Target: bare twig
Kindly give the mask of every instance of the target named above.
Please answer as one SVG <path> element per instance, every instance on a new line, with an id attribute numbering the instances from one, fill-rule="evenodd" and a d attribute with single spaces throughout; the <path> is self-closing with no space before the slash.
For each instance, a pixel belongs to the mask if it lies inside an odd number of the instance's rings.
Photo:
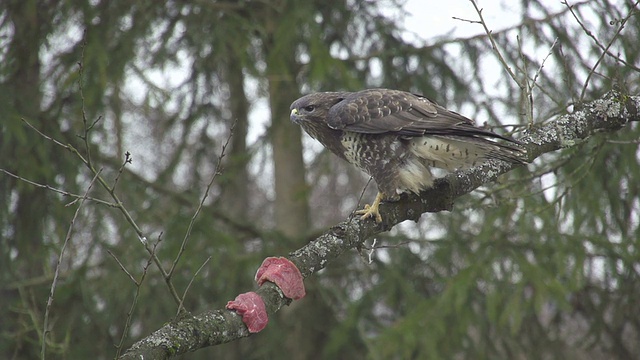
<path id="1" fill-rule="evenodd" d="M 153 260 L 164 278 L 170 293 L 177 305 L 180 301 L 180 298 L 175 287 L 171 282 L 167 272 L 163 268 L 160 260 L 153 251 L 146 240 L 146 237 L 118 196 L 115 192 L 115 189 L 106 182 L 102 177 L 98 175 L 97 178 L 98 183 L 106 190 L 114 201 L 114 207 L 118 209 L 124 216 L 126 220 L 132 227 L 136 233 L 139 239 L 144 246 L 146 251 L 150 254 L 152 254 Z M 40 135 L 46 139 L 68 150 L 77 156 L 86 167 L 95 175 L 98 174 L 96 170 L 80 153 L 76 148 L 69 144 L 65 144 L 43 133 L 36 128 L 24 119 L 22 119 L 28 126 L 36 131 Z"/>
<path id="2" fill-rule="evenodd" d="M 391 245 L 376 245 L 376 242 L 372 243 L 371 250 L 380 249 L 388 249 L 386 248 L 393 249 L 400 248 L 411 243 L 411 241 L 400 241 L 402 242 L 395 243 Z"/>
<path id="3" fill-rule="evenodd" d="M 597 46 L 601 48 L 606 54 L 613 58 L 617 61 L 634 70 L 640 73 L 640 68 L 634 64 L 630 63 L 609 51 L 608 48 L 601 44 L 599 40 L 595 36 L 586 26 L 580 19 L 574 11 L 573 9 L 575 5 L 568 4 L 568 1 L 562 1 L 561 3 L 565 5 L 571 13 L 576 21 L 581 27 L 587 36 L 591 38 Z M 633 11 L 631 11 L 628 17 L 627 17 L 621 21 L 626 21 L 633 13 Z M 636 3 L 631 8 L 636 8 L 640 1 L 636 1 Z"/>
<path id="4" fill-rule="evenodd" d="M 538 78 L 541 73 L 547 59 L 553 54 L 553 50 L 558 43 L 558 38 L 556 37 L 550 48 L 548 53 L 543 59 L 540 66 L 536 72 L 533 79 L 530 90 L 532 91 L 536 86 L 536 83 Z"/>
<path id="5" fill-rule="evenodd" d="M 140 286 L 140 285 L 136 279 L 134 277 L 126 268 L 118 258 L 109 250 L 107 250 L 107 253 L 113 258 L 123 271 L 130 279 L 136 286 Z"/>
<path id="6" fill-rule="evenodd" d="M 531 82 L 528 75 L 527 66 L 527 62 L 523 52 L 521 38 L 517 36 L 518 49 L 522 63 L 522 71 L 524 75 L 522 80 L 518 79 L 517 75 L 508 64 L 500 51 L 494 38 L 493 33 L 487 26 L 482 14 L 483 9 L 479 8 L 475 0 L 470 0 L 474 7 L 478 15 L 480 20 L 475 22 L 458 18 L 456 19 L 473 23 L 478 23 L 482 25 L 499 62 L 518 86 L 523 92 L 523 95 L 526 100 L 525 111 L 529 124 L 533 124 L 534 107 L 533 90 L 536 86 L 536 82 L 546 61 L 552 53 L 555 46 L 557 45 L 558 39 L 556 38 L 551 46 L 547 55 L 542 61 Z"/>
<path id="7" fill-rule="evenodd" d="M 621 19 L 614 35 L 605 47 L 602 45 L 591 31 L 587 29 L 585 25 L 580 20 L 577 15 L 573 10 L 573 6 L 566 1 L 561 2 L 570 9 L 569 10 L 585 33 L 594 40 L 594 41 L 603 51 L 596 62 L 590 70 L 583 86 L 579 100 L 582 101 L 586 93 L 587 88 L 591 78 L 604 58 L 609 52 L 610 48 L 621 33 L 627 22 L 634 14 L 636 8 L 640 2 L 640 0 L 637 0 L 632 6 L 627 16 Z M 636 71 L 640 71 L 637 67 L 628 64 L 618 57 L 611 55 L 613 57 L 617 60 L 622 62 L 627 66 L 629 66 Z"/>
<path id="8" fill-rule="evenodd" d="M 123 214 L 127 222 L 131 225 L 145 249 L 150 255 L 163 277 L 170 293 L 176 303 L 180 304 L 180 297 L 172 282 L 169 274 L 164 269 L 160 260 L 153 249 L 149 245 L 144 234 L 120 199 L 115 192 L 115 183 L 112 187 L 101 177 L 92 164 L 90 156 L 89 133 L 100 119 L 100 117 L 91 124 L 88 123 L 85 108 L 85 100 L 83 92 L 82 80 L 83 70 L 82 63 L 84 55 L 84 44 L 83 47 L 83 54 L 79 64 L 80 70 L 79 88 L 82 106 L 82 115 L 84 127 L 84 135 L 80 137 L 84 140 L 87 153 L 86 159 L 73 145 L 65 144 L 43 133 L 37 129 L 26 120 L 22 119 L 29 127 L 33 129 L 44 138 L 65 149 L 75 154 L 88 169 L 95 175 L 97 180 L 100 184 L 109 194 L 115 203 L 115 207 Z M 127 162 L 125 158 L 125 162 L 121 168 L 120 173 Z"/>
<path id="9" fill-rule="evenodd" d="M 483 9 L 479 8 L 475 0 L 470 0 L 478 14 L 480 20 L 479 22 L 483 27 L 490 41 L 492 47 L 499 61 L 503 66 L 509 75 L 520 88 L 524 90 L 525 88 L 523 84 L 519 81 L 516 75 L 506 61 L 502 55 L 492 35 L 492 30 L 489 30 L 483 17 L 482 14 Z"/>
<path id="10" fill-rule="evenodd" d="M 113 186 L 114 190 L 123 172 L 125 167 L 127 164 L 131 164 L 133 159 L 132 160 L 131 154 L 128 150 L 126 153 L 125 151 L 125 159 L 119 169 L 116 178 L 115 177 L 114 182 Z"/>
<path id="11" fill-rule="evenodd" d="M 21 118 L 21 122 L 22 121 L 29 127 L 41 136 L 59 146 L 63 147 L 63 148 L 72 152 L 76 151 L 71 145 L 67 144 L 65 144 L 55 139 L 48 135 L 46 135 L 24 118 Z M 83 162 L 83 163 L 87 163 L 85 159 L 82 155 L 78 153 L 78 154 Z"/>
<path id="12" fill-rule="evenodd" d="M 59 276 L 61 263 L 67 246 L 71 238 L 74 225 L 76 220 L 89 192 L 93 186 L 101 171 L 99 170 L 89 184 L 82 199 L 81 200 L 72 218 L 56 264 L 54 275 L 51 285 L 50 291 L 45 310 L 43 326 L 41 350 L 41 359 L 44 360 L 46 356 L 46 346 L 49 323 L 49 318 L 50 310 L 54 300 L 54 296 Z"/>
<path id="13" fill-rule="evenodd" d="M 528 66 L 527 60 L 522 49 L 522 43 L 519 34 L 516 38 L 517 40 L 518 50 L 522 63 L 523 83 L 521 88 L 523 92 L 523 96 L 526 100 L 525 111 L 529 126 L 533 124 L 533 93 L 531 92 L 532 86 L 529 82 L 527 64 Z"/>
<path id="14" fill-rule="evenodd" d="M 154 258 L 156 253 L 157 247 L 160 243 L 162 238 L 162 234 L 160 234 L 151 251 L 151 253 L 143 269 L 141 277 L 139 281 L 133 280 L 136 284 L 136 292 L 132 301 L 132 304 L 127 314 L 127 316 L 120 341 L 116 348 L 116 353 L 113 359 L 118 359 L 120 356 L 124 342 L 127 337 L 129 330 L 132 318 L 133 318 L 133 313 L 138 301 L 142 284 L 148 272 L 148 269 L 152 262 Z M 131 277 L 131 276 L 127 271 L 127 274 Z M 120 262 L 116 258 L 116 261 Z M 122 267 L 125 272 L 126 270 Z"/>
<path id="15" fill-rule="evenodd" d="M 81 53 L 80 60 L 77 64 L 78 66 L 79 78 L 78 76 L 79 93 L 81 100 L 81 111 L 84 131 L 83 135 L 79 136 L 84 142 L 85 149 L 86 153 L 86 161 L 91 168 L 92 162 L 91 155 L 91 151 L 89 141 L 89 133 L 93 128 L 102 118 L 102 116 L 98 116 L 94 122 L 88 125 L 88 122 L 86 112 L 83 81 L 84 77 L 84 59 L 85 51 L 87 43 L 87 31 L 88 30 L 84 29 L 83 34 L 83 42 L 81 48 Z"/>
<path id="16" fill-rule="evenodd" d="M 562 65 L 565 71 L 565 74 L 568 74 L 572 72 L 571 67 L 568 63 L 568 56 L 565 55 L 562 44 L 558 48 L 559 55 L 562 60 Z M 567 84 L 566 89 L 573 89 L 573 76 L 564 76 L 564 80 Z M 571 97 L 571 101 L 566 102 L 568 103 L 565 106 L 576 104 L 577 102 L 572 91 L 567 92 Z"/>
<path id="17" fill-rule="evenodd" d="M 209 256 L 198 269 L 194 274 L 190 280 L 186 288 L 185 289 L 176 313 L 176 316 L 180 314 L 183 309 L 183 304 L 186 297 L 187 293 L 195 279 L 201 271 L 211 259 L 213 257 Z"/>
<path id="18" fill-rule="evenodd" d="M 466 19 L 453 16 L 452 19 L 461 21 L 473 24 L 481 24 L 481 21 L 475 20 Z"/>
<path id="19" fill-rule="evenodd" d="M 117 205 L 113 203 L 100 199 L 88 196 L 80 195 L 56 188 L 49 185 L 35 182 L 0 168 L 0 172 L 2 172 L 9 176 L 34 186 L 40 188 L 52 191 L 60 194 L 64 196 L 75 198 L 74 203 L 76 199 L 77 200 L 87 200 L 111 207 L 117 207 Z M 74 204 L 73 203 L 67 204 L 69 205 Z"/>
<path id="20" fill-rule="evenodd" d="M 528 79 L 528 75 L 524 77 L 528 80 L 526 81 L 527 89 L 527 96 L 529 103 L 529 112 L 528 110 L 529 123 L 530 127 L 534 122 L 534 103 L 533 92 L 536 87 L 537 82 L 538 78 L 541 73 L 546 61 L 552 54 L 554 49 L 558 42 L 558 38 L 555 39 L 550 48 L 548 53 L 542 60 L 540 66 L 535 73 L 533 78 L 530 83 Z M 537 87 L 543 91 L 544 94 L 544 89 L 539 86 Z M 520 45 L 520 40 L 518 36 L 518 42 Z M 526 71 L 525 74 L 529 74 Z M 551 95 L 550 98 L 554 98 Z"/>
<path id="21" fill-rule="evenodd" d="M 167 274 L 168 278 L 170 278 L 175 270 L 177 265 L 185 250 L 194 224 L 197 217 L 201 211 L 208 196 L 210 189 L 213 184 L 216 177 L 221 173 L 222 167 L 222 161 L 225 155 L 226 148 L 230 142 L 236 123 L 234 122 L 231 127 L 228 137 L 223 145 L 213 174 L 207 186 L 199 204 L 189 223 L 187 230 L 184 237 L 179 251 L 175 258 L 171 267 Z M 178 303 L 180 308 L 182 303 L 181 299 Z"/>

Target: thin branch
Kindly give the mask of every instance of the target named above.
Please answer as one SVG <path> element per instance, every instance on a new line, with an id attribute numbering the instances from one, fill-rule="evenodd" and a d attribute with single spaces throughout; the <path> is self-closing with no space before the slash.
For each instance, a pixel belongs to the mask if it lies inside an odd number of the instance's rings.
<path id="1" fill-rule="evenodd" d="M 198 269 L 194 274 L 190 280 L 184 292 L 176 314 L 177 317 L 180 314 L 183 309 L 183 304 L 186 297 L 187 293 L 195 279 L 201 271 L 211 259 L 213 257 L 209 256 Z"/>
<path id="2" fill-rule="evenodd" d="M 170 200 L 184 206 L 192 206 L 195 201 L 192 196 L 187 194 L 165 186 L 156 181 L 150 181 L 137 173 L 123 168 L 123 172 L 134 179 L 133 181 L 141 183 L 147 188 L 151 189 L 164 196 L 170 197 Z M 209 206 L 207 210 L 209 214 L 223 222 L 227 225 L 233 227 L 241 232 L 246 233 L 253 237 L 263 238 L 268 236 L 268 232 L 263 231 L 254 225 L 241 219 L 232 217 L 228 214 L 214 207 Z M 115 166 L 121 164 L 118 160 L 108 157 L 101 157 L 101 161 Z"/>
<path id="3" fill-rule="evenodd" d="M 479 8 L 475 0 L 470 0 L 474 7 L 478 15 L 480 20 L 479 22 L 483 27 L 490 41 L 492 47 L 499 61 L 503 66 L 503 67 L 518 86 L 523 90 L 525 90 L 524 86 L 517 78 L 517 77 L 502 55 L 492 35 L 492 30 L 489 30 L 483 17 L 482 14 L 483 9 Z"/>
<path id="4" fill-rule="evenodd" d="M 109 250 L 107 250 L 107 253 L 114 259 L 121 269 L 130 279 L 135 285 L 135 286 L 139 286 L 140 285 L 133 275 L 129 272 L 119 259 Z"/>
<path id="5" fill-rule="evenodd" d="M 466 22 L 472 24 L 482 24 L 481 21 L 475 20 L 466 19 L 453 16 L 452 19 L 457 20 L 464 22 Z"/>
<path id="6" fill-rule="evenodd" d="M 548 54 L 543 58 L 539 67 L 535 73 L 532 80 L 529 81 L 528 71 L 526 71 L 526 64 L 525 67 L 525 72 L 524 70 L 525 77 L 526 87 L 527 85 L 526 95 L 528 103 L 527 111 L 528 123 L 531 127 L 534 123 L 534 92 L 533 92 L 536 87 L 538 78 L 541 73 L 547 59 L 553 54 L 553 50 L 558 42 L 558 38 L 555 39 L 551 46 L 550 46 Z M 520 52 L 522 57 L 523 63 L 525 63 L 524 55 L 522 52 L 520 37 L 518 35 L 518 44 Z M 537 87 L 551 99 L 555 98 L 549 94 L 547 94 L 545 89 L 539 86 Z"/>
<path id="7" fill-rule="evenodd" d="M 121 338 L 119 343 L 116 347 L 116 353 L 113 359 L 118 359 L 120 356 L 124 342 L 127 337 L 132 319 L 134 310 L 137 304 L 139 298 L 141 287 L 148 272 L 148 269 L 151 264 L 156 252 L 157 247 L 160 243 L 162 238 L 162 234 L 160 234 L 157 240 L 153 246 L 151 254 L 148 258 L 147 262 L 143 268 L 143 272 L 139 281 L 133 280 L 136 284 L 136 291 L 130 308 L 128 312 Z"/>
<path id="8" fill-rule="evenodd" d="M 23 117 L 22 121 L 28 126 L 44 138 L 59 146 L 60 146 L 76 155 L 87 168 L 96 176 L 97 171 L 81 153 L 73 146 L 69 144 L 65 144 L 43 133 L 24 118 Z M 111 196 L 115 202 L 115 207 L 119 209 L 124 215 L 127 220 L 134 228 L 139 237 L 142 237 L 142 232 L 135 222 L 118 197 L 114 192 L 113 188 L 107 184 L 105 180 L 100 176 L 98 175 L 97 180 L 101 185 Z"/>
<path id="9" fill-rule="evenodd" d="M 114 190 L 123 172 L 125 167 L 127 164 L 131 164 L 133 159 L 132 159 L 130 151 L 126 151 L 125 154 L 125 159 L 119 169 L 116 178 L 115 177 L 114 182 L 113 186 Z"/>
<path id="10" fill-rule="evenodd" d="M 216 178 L 220 173 L 222 168 L 222 161 L 225 155 L 226 148 L 230 142 L 236 123 L 234 122 L 230 129 L 230 132 L 225 142 L 222 147 L 214 172 L 207 186 L 199 204 L 195 212 L 190 221 L 179 251 L 175 258 L 171 267 L 166 276 L 170 278 L 174 272 L 178 263 L 186 248 L 194 224 L 197 217 L 201 211 L 208 196 L 210 190 Z M 182 301 L 179 301 L 179 309 L 181 306 Z"/>
<path id="11" fill-rule="evenodd" d="M 4 169 L 0 168 L 0 172 L 2 172 L 9 176 L 29 184 L 36 187 L 52 191 L 61 194 L 61 195 L 75 198 L 74 203 L 76 199 L 77 200 L 87 200 L 111 207 L 117 207 L 117 205 L 113 203 L 100 199 L 88 196 L 80 195 L 76 194 L 50 186 L 50 185 L 38 183 L 25 178 L 10 172 Z M 67 205 L 71 205 L 72 203 Z"/>
<path id="12" fill-rule="evenodd" d="M 567 0 L 560 2 L 565 5 L 569 11 L 570 11 L 574 18 L 581 27 L 587 36 L 589 36 L 600 49 L 601 49 L 608 55 L 624 65 L 640 73 L 640 68 L 634 64 L 630 63 L 609 51 L 608 48 L 601 44 L 599 40 L 595 36 L 586 26 L 580 19 L 574 11 L 573 9 L 575 5 L 570 5 Z M 636 1 L 636 3 L 631 7 L 633 8 L 637 7 L 640 1 Z M 627 19 L 634 13 L 631 11 Z"/>
<path id="13" fill-rule="evenodd" d="M 533 86 L 530 83 L 528 75 L 527 62 L 526 58 L 522 49 L 522 42 L 520 36 L 516 36 L 517 41 L 518 49 L 522 63 L 523 83 L 524 88 L 521 88 L 523 92 L 523 96 L 526 100 L 526 104 L 525 108 L 527 121 L 529 125 L 533 125 L 533 108 L 534 104 L 533 99 L 533 94 L 531 90 Z"/>
<path id="14" fill-rule="evenodd" d="M 380 249 L 390 249 L 401 248 L 413 242 L 413 240 L 409 241 L 402 241 L 395 243 L 391 245 L 378 245 L 374 242 L 371 247 L 371 250 Z"/>
<path id="15" fill-rule="evenodd" d="M 600 64 L 604 58 L 608 53 L 610 48 L 621 33 L 626 24 L 630 17 L 634 15 L 635 9 L 640 2 L 640 0 L 637 0 L 633 5 L 630 10 L 627 16 L 622 19 L 619 26 L 616 31 L 614 35 L 611 39 L 606 46 L 603 47 L 594 35 L 582 24 L 570 5 L 569 5 L 567 1 L 562 2 L 567 6 L 574 17 L 578 22 L 588 36 L 590 36 L 603 51 L 596 62 L 590 70 L 586 80 L 583 86 L 580 97 L 580 101 L 584 100 L 585 93 L 591 78 Z M 636 67 L 633 68 L 637 71 L 639 70 Z"/>
<path id="16" fill-rule="evenodd" d="M 81 46 L 81 50 L 80 61 L 77 63 L 79 75 L 78 78 L 79 94 L 81 99 L 81 109 L 82 119 L 84 127 L 84 135 L 80 137 L 84 142 L 86 153 L 86 159 L 87 163 L 90 168 L 92 167 L 91 153 L 89 143 L 89 133 L 95 124 L 99 121 L 101 117 L 99 117 L 93 124 L 89 125 L 87 123 L 87 119 L 85 103 L 83 80 L 84 78 L 84 67 L 83 67 L 85 51 L 87 43 L 87 29 L 83 29 L 83 41 Z"/>
<path id="17" fill-rule="evenodd" d="M 573 72 L 568 62 L 569 57 L 565 55 L 562 44 L 558 48 L 559 55 L 562 60 L 562 65 L 564 70 L 564 74 L 572 74 Z M 574 82 L 573 75 L 565 76 L 563 78 L 563 79 L 567 86 L 565 87 L 568 89 L 574 89 Z M 574 95 L 572 91 L 567 91 L 568 95 L 571 96 L 571 100 L 566 102 L 565 107 L 578 103 L 577 102 Z"/>
<path id="18" fill-rule="evenodd" d="M 56 263 L 54 275 L 51 285 L 48 299 L 46 305 L 43 324 L 41 351 L 41 359 L 44 360 L 46 357 L 46 347 L 49 323 L 49 314 L 54 300 L 54 296 L 59 276 L 61 263 L 67 246 L 71 238 L 75 222 L 84 203 L 87 195 L 93 186 L 101 170 L 96 173 L 96 174 L 91 181 L 85 192 L 84 196 L 81 200 L 72 218 L 64 241 L 58 258 Z"/>
<path id="19" fill-rule="evenodd" d="M 43 133 L 25 119 L 22 119 L 26 124 L 44 138 L 65 149 L 76 155 L 81 161 L 91 172 L 96 178 L 99 183 L 109 194 L 115 203 L 115 207 L 123 214 L 127 222 L 131 225 L 145 249 L 152 257 L 154 262 L 158 268 L 164 279 L 170 293 L 177 305 L 180 304 L 180 297 L 175 287 L 171 281 L 171 277 L 163 267 L 161 262 L 153 250 L 149 245 L 146 237 L 129 212 L 115 192 L 114 186 L 110 186 L 98 173 L 92 164 L 89 157 L 85 158 L 75 147 L 69 144 L 65 144 L 57 140 L 50 136 Z M 83 111 L 83 122 L 85 126 L 84 136 L 85 144 L 87 148 L 87 154 L 89 151 L 88 134 L 92 127 L 96 124 L 99 119 L 92 124 L 88 125 L 84 111 L 84 98 L 82 86 L 80 86 L 80 93 Z"/>
<path id="20" fill-rule="evenodd" d="M 46 135 L 24 118 L 21 118 L 21 122 L 22 121 L 39 135 L 47 140 L 48 140 L 57 145 L 69 151 L 74 152 L 75 150 L 71 145 L 67 144 L 65 144 L 55 139 L 48 135 Z M 76 155 L 80 156 L 81 160 L 85 163 L 86 163 L 86 159 L 80 154 L 79 153 Z"/>
<path id="21" fill-rule="evenodd" d="M 548 53 L 543 59 L 540 66 L 536 72 L 533 79 L 530 90 L 531 92 L 536 86 L 537 80 L 542 71 L 543 68 L 548 58 L 553 54 L 553 50 L 558 43 L 558 38 L 556 37 L 553 42 L 549 49 Z"/>

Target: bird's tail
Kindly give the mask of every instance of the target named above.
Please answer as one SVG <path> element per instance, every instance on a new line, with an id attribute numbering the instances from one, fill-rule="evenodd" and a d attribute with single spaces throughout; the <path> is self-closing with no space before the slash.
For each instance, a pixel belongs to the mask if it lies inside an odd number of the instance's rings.
<path id="1" fill-rule="evenodd" d="M 500 142 L 489 139 L 485 136 L 458 136 L 454 135 L 440 136 L 432 136 L 416 137 L 411 139 L 411 149 L 414 154 L 424 160 L 428 166 L 440 168 L 450 171 L 469 168 L 477 165 L 489 159 L 495 159 L 518 164 L 526 164 L 526 150 L 517 146 L 518 142 L 512 139 L 496 136 L 501 139 L 508 141 L 504 142 Z"/>

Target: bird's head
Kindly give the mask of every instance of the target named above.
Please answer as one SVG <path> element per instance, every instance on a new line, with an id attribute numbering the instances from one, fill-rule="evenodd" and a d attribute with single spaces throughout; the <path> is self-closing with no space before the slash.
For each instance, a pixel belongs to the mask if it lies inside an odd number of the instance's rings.
<path id="1" fill-rule="evenodd" d="M 338 92 L 322 92 L 320 93 L 314 93 L 302 97 L 293 102 L 290 107 L 291 112 L 290 117 L 292 121 L 300 125 L 316 125 L 320 123 L 325 123 L 330 109 L 336 104 L 344 99 L 346 93 Z"/>

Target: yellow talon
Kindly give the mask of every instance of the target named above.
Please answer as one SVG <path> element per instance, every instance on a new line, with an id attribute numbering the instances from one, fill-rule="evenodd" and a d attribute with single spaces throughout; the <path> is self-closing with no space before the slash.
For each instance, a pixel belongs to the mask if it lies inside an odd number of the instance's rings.
<path id="1" fill-rule="evenodd" d="M 379 212 L 379 205 L 383 198 L 383 194 L 379 192 L 376 197 L 372 205 L 365 204 L 364 209 L 356 211 L 355 214 L 360 215 L 362 220 L 366 220 L 368 218 L 374 218 L 377 223 L 382 223 L 382 218 Z"/>

